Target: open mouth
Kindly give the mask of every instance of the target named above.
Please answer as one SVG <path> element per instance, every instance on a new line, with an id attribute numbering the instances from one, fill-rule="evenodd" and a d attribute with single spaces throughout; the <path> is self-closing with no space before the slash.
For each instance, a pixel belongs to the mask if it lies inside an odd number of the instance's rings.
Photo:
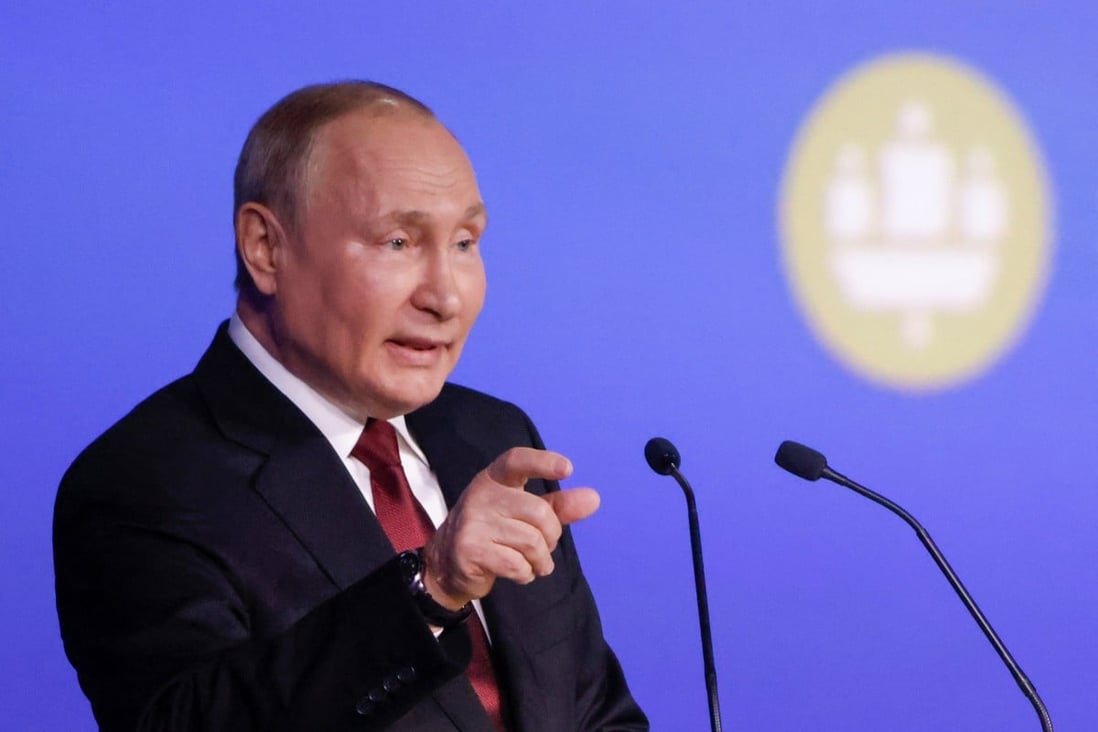
<path id="1" fill-rule="evenodd" d="M 390 342 L 402 348 L 406 348 L 418 351 L 429 351 L 444 346 L 440 342 L 416 339 L 395 339 Z"/>
<path id="2" fill-rule="evenodd" d="M 439 358 L 445 349 L 445 344 L 441 342 L 418 339 L 394 339 L 386 342 L 387 346 L 392 354 L 400 360 L 415 365 L 429 365 Z"/>

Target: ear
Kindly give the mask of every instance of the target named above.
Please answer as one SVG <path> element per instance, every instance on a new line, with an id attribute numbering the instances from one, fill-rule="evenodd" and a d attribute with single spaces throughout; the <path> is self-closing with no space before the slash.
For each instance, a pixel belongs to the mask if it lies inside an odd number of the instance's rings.
<path id="1" fill-rule="evenodd" d="M 235 225 L 237 250 L 257 289 L 263 295 L 272 296 L 277 293 L 277 270 L 283 254 L 281 249 L 285 244 L 285 233 L 273 212 L 263 204 L 248 201 L 237 210 Z"/>

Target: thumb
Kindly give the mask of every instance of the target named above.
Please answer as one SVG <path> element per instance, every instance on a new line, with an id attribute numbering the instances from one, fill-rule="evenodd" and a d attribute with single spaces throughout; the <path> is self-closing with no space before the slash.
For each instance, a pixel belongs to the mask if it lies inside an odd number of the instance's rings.
<path id="1" fill-rule="evenodd" d="M 586 518 L 591 515 L 599 508 L 601 501 L 600 495 L 592 488 L 575 488 L 574 489 L 562 490 L 546 494 L 542 497 L 549 503 L 563 526 Z"/>

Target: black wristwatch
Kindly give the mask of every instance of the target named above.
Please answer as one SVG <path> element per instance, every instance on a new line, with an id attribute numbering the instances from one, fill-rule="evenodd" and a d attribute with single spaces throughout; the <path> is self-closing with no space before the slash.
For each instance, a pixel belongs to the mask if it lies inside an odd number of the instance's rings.
<path id="1" fill-rule="evenodd" d="M 423 578 L 427 568 L 420 549 L 403 551 L 398 557 L 405 585 L 421 613 L 429 625 L 446 629 L 462 623 L 473 611 L 472 603 L 467 603 L 457 611 L 451 610 L 437 602 L 426 589 Z"/>

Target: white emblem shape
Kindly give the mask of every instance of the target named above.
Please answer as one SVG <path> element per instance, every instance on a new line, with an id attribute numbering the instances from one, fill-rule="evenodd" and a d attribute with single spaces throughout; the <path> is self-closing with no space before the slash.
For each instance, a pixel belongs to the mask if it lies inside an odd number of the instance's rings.
<path id="1" fill-rule="evenodd" d="M 1008 233 L 1009 206 L 1004 189 L 996 178 L 994 158 L 986 146 L 978 145 L 968 152 L 963 168 L 949 148 L 935 137 L 933 112 L 924 101 L 909 98 L 897 110 L 895 131 L 876 151 L 876 176 L 866 162 L 866 151 L 853 143 L 840 148 L 826 193 L 824 226 L 831 244 L 830 267 L 842 295 L 850 306 L 861 310 L 898 313 L 903 343 L 910 349 L 923 350 L 934 340 L 934 316 L 939 313 L 968 311 L 983 306 L 992 291 L 999 270 L 996 246 Z"/>

